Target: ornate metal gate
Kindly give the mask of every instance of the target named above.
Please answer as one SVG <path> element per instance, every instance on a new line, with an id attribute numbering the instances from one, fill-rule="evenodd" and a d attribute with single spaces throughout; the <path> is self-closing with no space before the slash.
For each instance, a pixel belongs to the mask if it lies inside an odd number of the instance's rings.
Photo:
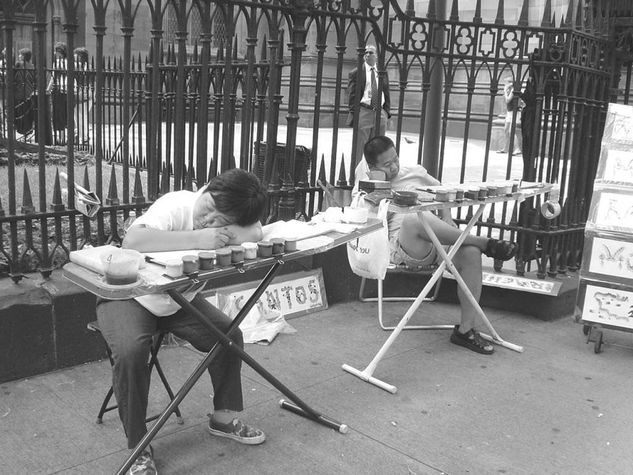
<path id="1" fill-rule="evenodd" d="M 577 269 L 582 252 L 582 236 L 607 101 L 617 99 L 617 74 L 623 64 L 626 84 L 624 98 L 628 102 L 631 64 L 617 59 L 614 36 L 625 2 L 571 1 L 563 15 L 552 11 L 550 0 L 545 0 L 540 24 L 528 20 L 529 0 L 524 0 L 515 24 L 506 24 L 504 0 L 498 0 L 495 18 L 483 18 L 479 0 L 471 17 L 461 19 L 458 0 L 450 2 L 447 18 L 436 6 L 446 2 L 431 0 L 427 12 L 415 12 L 413 1 L 375 0 L 90 0 L 3 1 L 3 44 L 7 50 L 2 106 L 6 116 L 3 132 L 7 150 L 6 189 L 0 195 L 1 270 L 19 280 L 23 272 L 38 270 L 47 276 L 76 247 L 120 241 L 120 223 L 135 207 L 139 212 L 162 193 L 197 185 L 233 165 L 260 171 L 271 195 L 270 220 L 313 215 L 323 200 L 319 181 L 349 187 L 355 177 L 349 158 L 355 153 L 356 131 L 341 126 L 349 108 L 345 87 L 349 70 L 362 64 L 366 43 L 378 45 L 380 76 L 390 75 L 394 121 L 391 132 L 401 153 L 411 154 L 441 179 L 458 182 L 516 178 L 560 183 L 563 214 L 551 222 L 539 217 L 539 201 L 493 210 L 479 225 L 479 232 L 517 238 L 521 244 L 518 273 L 534 268 L 540 276 Z M 24 139 L 15 130 L 13 33 L 17 21 L 27 13 L 33 14 L 37 115 L 38 130 L 46 130 L 47 82 L 51 68 L 49 36 L 54 25 L 50 11 L 62 18 L 63 36 L 70 51 L 77 43 L 79 8 L 88 9 L 87 18 L 94 19 L 94 56 L 88 68 L 79 70 L 68 60 L 65 80 L 91 98 L 94 121 L 89 145 L 95 164 L 84 168 L 82 184 L 102 198 L 104 205 L 92 220 L 77 212 L 73 186 L 63 198 L 59 177 L 49 169 L 50 150 L 42 140 Z M 505 124 L 502 82 L 508 75 L 524 96 L 525 107 L 511 115 L 511 140 L 519 126 L 524 137 L 522 161 L 509 152 L 503 158 L 495 154 L 495 143 Z M 113 15 L 120 20 L 121 57 L 105 58 L 103 52 L 108 35 L 120 34 L 107 28 Z M 78 148 L 69 140 L 63 151 L 67 157 L 64 170 L 71 184 L 77 177 Z M 31 146 L 35 151 L 37 169 L 20 167 L 17 150 Z M 68 94 L 67 137 L 75 132 L 75 94 Z M 31 175 L 37 175 L 37 206 L 32 205 Z M 143 53 L 133 49 L 144 36 L 149 38 Z M 149 31 L 142 28 L 141 14 L 150 19 Z"/>

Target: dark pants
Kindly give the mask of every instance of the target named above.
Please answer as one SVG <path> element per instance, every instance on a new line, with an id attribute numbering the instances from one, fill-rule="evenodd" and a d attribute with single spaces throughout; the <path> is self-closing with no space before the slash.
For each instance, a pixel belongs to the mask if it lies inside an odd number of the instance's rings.
<path id="1" fill-rule="evenodd" d="M 189 342 L 198 350 L 204 352 L 209 352 L 216 340 L 209 330 L 195 318 L 180 310 L 176 314 L 166 317 L 156 317 L 134 300 L 114 301 L 98 301 L 96 311 L 101 332 L 111 349 L 114 362 L 113 371 L 113 386 L 119 409 L 119 413 L 128 441 L 128 448 L 134 448 L 148 430 L 145 422 L 150 382 L 150 373 L 148 369 L 149 353 L 153 335 L 160 331 L 167 331 Z M 214 390 L 214 410 L 226 409 L 238 412 L 243 410 L 243 404 L 241 382 L 241 359 L 234 353 L 222 347 L 208 368 Z M 227 316 L 198 295 L 192 302 L 200 311 L 206 314 L 221 331 L 226 332 L 231 322 Z M 237 329 L 230 338 L 243 349 L 242 333 Z"/>
<path id="2" fill-rule="evenodd" d="M 377 128 L 375 122 L 376 111 L 363 107 L 359 107 L 359 117 L 356 154 L 351 169 L 354 169 L 363 158 L 364 146 L 369 140 L 375 136 L 381 135 L 385 135 L 388 120 L 387 113 L 381 108 L 381 119 Z"/>

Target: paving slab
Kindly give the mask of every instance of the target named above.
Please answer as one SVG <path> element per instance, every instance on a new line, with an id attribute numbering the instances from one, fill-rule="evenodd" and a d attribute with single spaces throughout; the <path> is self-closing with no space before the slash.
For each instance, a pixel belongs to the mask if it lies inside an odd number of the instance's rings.
<path id="1" fill-rule="evenodd" d="M 267 431 L 268 441 L 257 448 L 210 436 L 205 430 L 213 389 L 205 374 L 182 404 L 184 425 L 171 418 L 153 442 L 161 474 L 239 473 L 244 474 L 409 474 L 566 474 L 629 474 L 633 456 L 630 446 L 633 436 L 633 382 L 629 376 L 633 348 L 630 333 L 606 331 L 604 353 L 594 354 L 592 345 L 587 345 L 580 326 L 567 317 L 549 322 L 505 311 L 485 310 L 501 336 L 526 348 L 522 354 L 499 347 L 493 356 L 478 355 L 449 343 L 447 331 L 404 331 L 377 367 L 376 376 L 399 387 L 393 396 L 340 370 L 343 362 L 363 369 L 389 335 L 378 328 L 375 304 L 354 302 L 333 305 L 329 309 L 290 320 L 297 334 L 281 335 L 269 346 L 247 345 L 247 351 L 307 403 L 325 414 L 349 425 L 349 434 L 341 434 L 278 408 L 280 393 L 247 366 L 243 370 L 246 419 Z M 0 385 L 0 415 L 0 473 L 49 474 L 114 473 L 128 454 L 116 412 L 108 413 L 100 426 L 95 423 L 96 412 L 110 381 L 109 361 L 102 361 Z M 179 387 L 202 356 L 188 346 L 163 347 L 160 360 L 174 389 Z M 458 307 L 452 303 L 425 304 L 413 320 L 453 323 L 458 319 Z M 150 395 L 150 412 L 161 410 L 168 400 L 156 377 Z M 389 318 L 404 314 L 408 304 L 392 302 L 386 310 Z"/>

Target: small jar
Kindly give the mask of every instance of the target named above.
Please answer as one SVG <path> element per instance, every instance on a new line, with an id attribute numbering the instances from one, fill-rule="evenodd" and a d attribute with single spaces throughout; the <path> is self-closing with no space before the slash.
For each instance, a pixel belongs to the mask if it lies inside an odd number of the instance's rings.
<path id="1" fill-rule="evenodd" d="M 456 193 L 455 200 L 458 201 L 462 201 L 464 198 L 464 189 L 462 188 L 458 188 L 456 189 Z"/>
<path id="2" fill-rule="evenodd" d="M 466 199 L 477 200 L 479 195 L 479 188 L 477 187 L 473 187 L 468 189 L 465 191 L 465 197 Z"/>
<path id="3" fill-rule="evenodd" d="M 247 260 L 251 260 L 256 258 L 257 256 L 257 244 L 253 242 L 246 242 L 241 245 L 244 249 L 244 258 Z"/>
<path id="4" fill-rule="evenodd" d="M 283 254 L 284 250 L 285 243 L 285 239 L 281 238 L 273 238 L 272 240 L 271 238 L 272 248 L 272 255 L 279 255 Z"/>
<path id="5" fill-rule="evenodd" d="M 179 259 L 170 259 L 165 262 L 165 274 L 170 277 L 175 278 L 182 276 L 183 272 L 182 261 Z"/>
<path id="6" fill-rule="evenodd" d="M 199 269 L 199 261 L 197 255 L 186 255 L 182 257 L 182 270 L 184 274 L 189 274 L 197 272 Z"/>
<path id="7" fill-rule="evenodd" d="M 231 265 L 231 260 L 232 252 L 230 248 L 226 247 L 222 248 L 216 250 L 216 264 L 221 267 L 225 267 Z"/>
<path id="8" fill-rule="evenodd" d="M 511 182 L 512 189 L 511 187 L 511 192 L 514 193 L 518 192 L 520 187 L 520 182 L 517 180 L 515 180 Z"/>
<path id="9" fill-rule="evenodd" d="M 457 189 L 453 188 L 449 188 L 448 190 L 447 188 L 447 201 L 451 202 L 456 201 L 457 193 Z"/>
<path id="10" fill-rule="evenodd" d="M 290 237 L 285 240 L 285 247 L 284 245 L 285 252 L 292 252 L 297 250 L 297 238 L 295 237 Z"/>
<path id="11" fill-rule="evenodd" d="M 258 256 L 264 258 L 271 257 L 272 255 L 272 250 L 273 246 L 272 242 L 268 241 L 261 241 L 257 243 L 258 249 Z"/>
<path id="12" fill-rule="evenodd" d="M 489 185 L 487 186 L 488 190 L 488 197 L 494 197 L 498 196 L 499 192 L 498 193 L 499 188 L 495 185 Z"/>
<path id="13" fill-rule="evenodd" d="M 439 202 L 444 202 L 448 201 L 448 190 L 441 188 L 437 188 L 435 192 L 435 200 Z"/>
<path id="14" fill-rule="evenodd" d="M 215 251 L 202 251 L 198 253 L 199 264 L 200 270 L 208 270 L 212 269 L 214 265 L 215 255 Z"/>
<path id="15" fill-rule="evenodd" d="M 230 247 L 231 251 L 231 263 L 234 264 L 241 263 L 244 261 L 245 255 L 245 251 L 244 247 L 240 245 L 235 245 L 237 246 L 232 246 Z"/>
<path id="16" fill-rule="evenodd" d="M 488 188 L 486 187 L 480 187 L 479 190 L 478 195 L 478 199 L 482 200 L 487 198 L 488 194 Z"/>

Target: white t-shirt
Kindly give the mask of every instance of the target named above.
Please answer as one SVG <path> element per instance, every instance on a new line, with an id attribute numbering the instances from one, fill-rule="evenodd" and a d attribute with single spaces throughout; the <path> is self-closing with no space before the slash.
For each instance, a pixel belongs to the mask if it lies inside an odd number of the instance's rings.
<path id="1" fill-rule="evenodd" d="M 415 164 L 411 165 L 401 165 L 397 176 L 391 180 L 391 189 L 397 191 L 415 191 L 415 189 L 425 185 L 436 184 L 435 180 L 422 165 Z M 359 191 L 359 180 L 369 180 L 369 168 L 364 158 L 355 169 L 355 184 L 352 193 L 353 198 Z M 387 217 L 389 234 L 390 239 L 398 233 L 401 227 L 405 214 L 389 212 Z"/>
<path id="2" fill-rule="evenodd" d="M 204 191 L 204 187 L 197 192 L 185 191 L 178 191 L 165 194 L 155 201 L 146 212 L 133 222 L 132 227 L 140 224 L 153 229 L 171 231 L 184 231 L 193 230 L 193 213 L 194 205 L 198 198 Z M 153 314 L 157 316 L 168 316 L 177 312 L 181 307 L 170 297 L 164 293 L 157 293 L 134 298 L 135 300 Z M 200 283 L 182 294 L 188 301 L 192 300 L 199 291 L 203 288 L 205 283 Z"/>

